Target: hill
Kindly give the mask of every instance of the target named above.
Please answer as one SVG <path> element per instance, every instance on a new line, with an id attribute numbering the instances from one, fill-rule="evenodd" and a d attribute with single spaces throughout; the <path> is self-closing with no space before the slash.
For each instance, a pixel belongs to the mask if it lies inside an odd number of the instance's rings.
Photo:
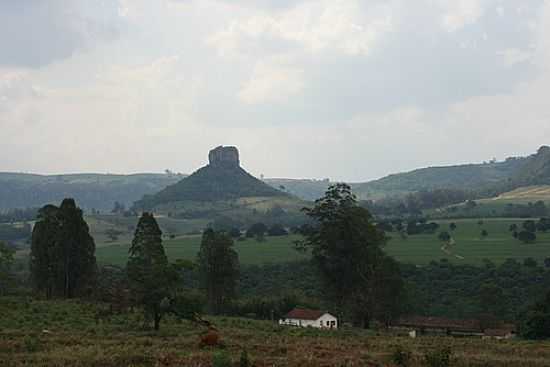
<path id="1" fill-rule="evenodd" d="M 154 193 L 182 179 L 183 175 L 167 174 L 137 174 L 131 175 L 97 174 L 42 175 L 19 173 L 0 173 L 0 210 L 16 208 L 39 207 L 49 203 L 57 203 L 67 197 L 73 197 L 83 209 L 95 209 L 104 211 L 112 209 L 114 202 L 118 201 L 128 206 L 146 194 Z"/>
<path id="2" fill-rule="evenodd" d="M 470 190 L 485 193 L 489 196 L 518 188 L 524 186 L 533 185 L 550 184 L 550 147 L 543 146 L 533 155 L 526 157 L 512 157 L 500 162 L 493 161 L 487 163 L 423 168 L 403 173 L 393 174 L 377 180 L 355 185 L 355 192 L 361 199 L 376 199 L 391 195 L 402 195 L 415 191 L 439 189 L 459 189 Z"/>
<path id="3" fill-rule="evenodd" d="M 201 168 L 191 175 L 153 195 L 147 196 L 135 203 L 135 209 L 150 210 L 169 204 L 189 201 L 210 203 L 224 201 L 228 201 L 251 197 L 288 197 L 289 195 L 270 186 L 254 177 L 240 167 L 239 154 L 236 147 L 219 147 L 209 152 L 209 164 Z"/>
<path id="4" fill-rule="evenodd" d="M 268 178 L 263 180 L 264 182 L 275 188 L 295 196 L 301 199 L 306 200 L 313 201 L 323 196 L 329 186 L 332 182 L 328 178 L 320 180 L 312 179 L 299 179 L 277 178 Z"/>

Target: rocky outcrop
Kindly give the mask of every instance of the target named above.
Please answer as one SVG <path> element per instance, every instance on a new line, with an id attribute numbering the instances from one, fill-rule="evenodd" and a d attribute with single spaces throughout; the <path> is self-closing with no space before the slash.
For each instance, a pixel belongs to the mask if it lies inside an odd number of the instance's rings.
<path id="1" fill-rule="evenodd" d="M 239 152 L 237 148 L 233 146 L 229 146 L 225 147 L 223 146 L 219 146 L 209 152 L 209 164 L 214 167 L 224 167 L 228 168 L 233 167 L 240 167 Z"/>

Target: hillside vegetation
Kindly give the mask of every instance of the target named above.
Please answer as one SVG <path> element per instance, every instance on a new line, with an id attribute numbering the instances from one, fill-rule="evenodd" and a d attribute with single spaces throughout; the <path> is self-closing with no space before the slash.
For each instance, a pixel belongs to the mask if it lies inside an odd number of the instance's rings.
<path id="1" fill-rule="evenodd" d="M 74 197 L 83 209 L 112 210 L 115 200 L 128 206 L 146 194 L 154 193 L 180 180 L 184 176 L 169 174 L 146 174 L 124 175 L 100 174 L 47 175 L 40 175 L 17 173 L 0 173 L 0 209 L 40 207 L 46 204 L 60 202 L 63 198 Z"/>
<path id="2" fill-rule="evenodd" d="M 267 197 L 286 196 L 287 194 L 277 190 L 252 176 L 240 167 L 217 167 L 210 165 L 206 165 L 194 173 L 175 184 L 167 187 L 154 195 L 146 196 L 135 204 L 136 208 L 151 209 L 164 204 L 185 201 L 212 202 L 226 200 L 236 199 L 244 197 Z"/>

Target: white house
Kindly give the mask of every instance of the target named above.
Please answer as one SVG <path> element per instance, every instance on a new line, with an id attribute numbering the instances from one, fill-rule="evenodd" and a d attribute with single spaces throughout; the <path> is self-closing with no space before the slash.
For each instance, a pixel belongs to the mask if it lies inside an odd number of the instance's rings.
<path id="1" fill-rule="evenodd" d="M 338 328 L 338 321 L 336 317 L 327 312 L 316 310 L 305 309 L 295 308 L 282 318 L 279 322 L 280 325 L 288 325 L 295 326 L 304 327 L 327 328 L 334 329 Z"/>

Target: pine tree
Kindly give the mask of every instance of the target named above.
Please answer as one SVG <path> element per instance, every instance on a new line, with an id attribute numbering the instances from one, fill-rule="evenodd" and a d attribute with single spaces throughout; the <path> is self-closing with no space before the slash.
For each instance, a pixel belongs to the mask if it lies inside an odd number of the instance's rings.
<path id="1" fill-rule="evenodd" d="M 222 313 L 224 307 L 230 299 L 234 296 L 239 273 L 239 262 L 238 255 L 233 248 L 233 241 L 229 235 L 224 232 L 217 232 L 211 229 L 209 229 L 204 232 L 198 257 L 198 261 L 202 287 L 207 290 L 207 295 L 209 311 L 214 314 L 218 314 Z"/>
<path id="2" fill-rule="evenodd" d="M 32 238 L 30 268 L 33 282 L 36 289 L 44 292 L 48 298 L 56 296 L 70 298 L 87 294 L 93 287 L 97 271 L 95 252 L 95 243 L 89 232 L 89 228 L 83 217 L 83 211 L 77 207 L 74 199 L 64 199 L 60 207 L 48 205 L 39 210 L 39 219 L 34 228 Z"/>
<path id="3" fill-rule="evenodd" d="M 153 321 L 155 330 L 159 329 L 161 320 L 173 288 L 177 278 L 172 268 L 169 264 L 162 243 L 162 233 L 153 215 L 144 212 L 138 223 L 129 253 L 129 257 L 127 265 L 127 269 L 130 286 L 135 302 L 143 307 L 145 319 Z"/>

